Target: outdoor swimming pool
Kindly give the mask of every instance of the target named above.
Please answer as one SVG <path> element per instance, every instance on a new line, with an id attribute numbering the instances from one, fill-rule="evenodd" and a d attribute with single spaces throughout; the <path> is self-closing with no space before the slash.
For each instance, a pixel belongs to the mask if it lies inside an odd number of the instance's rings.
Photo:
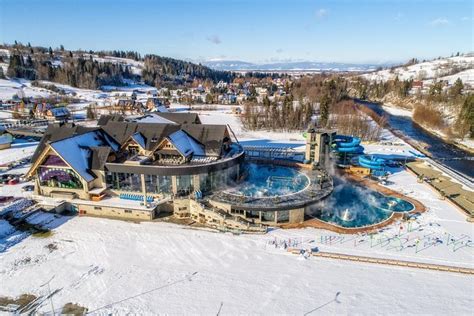
<path id="1" fill-rule="evenodd" d="M 326 199 L 317 204 L 313 209 L 311 215 L 324 221 L 329 222 L 344 227 L 360 227 L 378 223 L 388 219 L 393 212 L 407 212 L 413 210 L 414 206 L 409 202 L 399 198 L 387 196 L 368 188 L 364 187 L 352 182 L 347 182 L 337 178 L 334 178 L 335 187 L 333 193 Z"/>
<path id="2" fill-rule="evenodd" d="M 309 180 L 307 176 L 293 168 L 283 166 L 248 163 L 244 167 L 247 172 L 247 177 L 243 182 L 228 191 L 230 193 L 243 196 L 260 198 L 267 197 L 283 196 L 301 191 L 309 184 Z"/>

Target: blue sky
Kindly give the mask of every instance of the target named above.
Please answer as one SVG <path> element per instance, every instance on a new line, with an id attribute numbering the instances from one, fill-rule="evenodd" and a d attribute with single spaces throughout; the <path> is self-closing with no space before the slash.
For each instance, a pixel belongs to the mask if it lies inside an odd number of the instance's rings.
<path id="1" fill-rule="evenodd" d="M 111 49 L 130 50 L 198 61 L 216 58 L 257 62 L 266 62 L 286 60 L 302 60 L 348 62 L 369 62 L 404 61 L 411 57 L 426 58 L 449 55 L 456 51 L 467 52 L 473 50 L 473 1 L 449 0 L 401 0 L 361 0 L 357 1 L 341 0 L 326 1 L 308 0 L 146 0 L 81 0 L 0 0 L 0 42 L 11 43 L 15 40 L 36 45 L 57 47 L 61 44 L 71 49 L 107 50 Z"/>

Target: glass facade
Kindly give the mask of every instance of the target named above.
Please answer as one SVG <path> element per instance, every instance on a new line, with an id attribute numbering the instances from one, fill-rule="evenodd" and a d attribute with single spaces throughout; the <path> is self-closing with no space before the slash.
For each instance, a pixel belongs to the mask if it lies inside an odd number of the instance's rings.
<path id="1" fill-rule="evenodd" d="M 191 175 L 184 175 L 180 176 L 176 176 L 177 192 L 178 195 L 187 195 L 193 192 L 194 191 L 193 182 L 193 176 Z"/>
<path id="2" fill-rule="evenodd" d="M 239 165 L 237 165 L 224 170 L 215 171 L 208 174 L 199 174 L 200 184 L 200 190 L 203 192 L 209 192 L 214 190 L 221 189 L 225 188 L 225 186 L 234 185 L 237 180 L 238 173 L 239 169 Z"/>
<path id="3" fill-rule="evenodd" d="M 172 183 L 171 176 L 163 176 L 149 175 L 145 175 L 145 185 L 146 191 L 147 193 L 156 194 L 171 194 L 172 192 Z"/>
<path id="4" fill-rule="evenodd" d="M 45 160 L 42 165 L 45 166 L 58 166 L 67 167 L 67 165 L 59 156 L 55 155 L 49 155 Z"/>
<path id="5" fill-rule="evenodd" d="M 273 222 L 275 221 L 275 212 L 271 211 L 261 211 L 262 221 Z"/>
<path id="6" fill-rule="evenodd" d="M 40 185 L 44 186 L 61 188 L 74 189 L 82 189 L 83 185 L 78 175 L 71 169 L 66 168 L 44 167 L 43 166 L 38 169 L 38 178 L 40 182 Z"/>
<path id="7" fill-rule="evenodd" d="M 278 212 L 277 213 L 277 222 L 280 223 L 288 223 L 289 221 L 289 211 L 280 211 Z"/>
<path id="8" fill-rule="evenodd" d="M 123 173 L 118 173 L 112 172 L 114 173 L 106 173 L 106 179 L 107 185 L 113 189 L 123 191 L 138 192 L 142 192 L 141 178 L 139 174 Z"/>
<path id="9" fill-rule="evenodd" d="M 190 194 L 199 188 L 202 192 L 207 193 L 217 189 L 222 189 L 227 185 L 231 185 L 235 183 L 239 169 L 238 164 L 227 169 L 215 171 L 208 174 L 199 174 L 197 178 L 195 175 L 175 175 L 171 176 L 151 175 L 144 175 L 144 181 L 146 192 L 152 194 L 170 194 L 174 193 L 182 196 Z M 136 192 L 142 192 L 141 179 L 140 174 L 113 172 L 106 172 L 106 180 L 107 186 L 114 190 Z M 173 177 L 175 177 L 176 185 L 176 192 L 173 192 Z"/>

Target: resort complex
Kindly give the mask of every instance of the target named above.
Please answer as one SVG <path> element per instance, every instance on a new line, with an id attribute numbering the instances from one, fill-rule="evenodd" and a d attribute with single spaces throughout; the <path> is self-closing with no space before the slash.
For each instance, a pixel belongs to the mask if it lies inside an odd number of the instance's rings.
<path id="1" fill-rule="evenodd" d="M 241 231 L 265 231 L 266 227 L 302 224 L 316 216 L 319 222 L 329 222 L 346 227 L 371 225 L 390 220 L 396 212 L 414 211 L 414 205 L 399 198 L 372 194 L 379 207 L 368 206 L 361 220 L 356 218 L 354 209 L 321 211 L 317 204 L 332 194 L 334 187 L 333 176 L 329 171 L 334 163 L 355 161 L 348 170 L 369 174 L 381 174 L 381 164 L 364 163 L 363 149 L 358 138 L 340 135 L 333 130 L 310 127 L 306 133 L 306 147 L 303 157 L 296 157 L 282 149 L 260 146 L 246 147 L 241 145 L 229 125 L 202 124 L 198 115 L 190 113 L 154 113 L 126 120 L 123 116 L 102 116 L 96 127 L 87 127 L 66 123 L 49 125 L 32 158 L 32 165 L 26 176 L 34 179 L 34 194 L 40 203 L 53 203 L 56 210 L 67 210 L 83 215 L 145 220 L 171 215 L 178 220 L 188 219 L 201 224 L 221 229 L 233 229 Z M 336 197 L 342 202 L 348 198 Z M 332 214 L 328 219 L 328 211 Z"/>
<path id="2" fill-rule="evenodd" d="M 62 199 L 79 214 L 147 219 L 153 219 L 162 211 L 171 213 L 180 218 L 193 217 L 200 221 L 209 221 L 205 214 L 212 214 L 210 220 L 218 223 L 219 219 L 234 218 L 239 228 L 244 221 L 248 224 L 262 223 L 273 224 L 303 222 L 305 208 L 328 195 L 332 189 L 332 179 L 321 169 L 306 165 L 303 172 L 287 166 L 251 164 L 245 160 L 245 153 L 229 126 L 201 124 L 198 117 L 188 113 L 168 113 L 163 116 L 156 114 L 129 121 L 112 117 L 102 117 L 98 127 L 88 128 L 65 123 L 49 126 L 32 158 L 32 166 L 27 175 L 35 179 L 35 193 L 40 196 Z"/>

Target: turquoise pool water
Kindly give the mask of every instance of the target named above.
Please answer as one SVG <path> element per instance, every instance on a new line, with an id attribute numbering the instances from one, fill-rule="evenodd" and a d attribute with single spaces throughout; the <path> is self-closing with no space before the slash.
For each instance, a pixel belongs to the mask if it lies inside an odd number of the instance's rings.
<path id="1" fill-rule="evenodd" d="M 414 206 L 409 202 L 402 199 L 383 195 L 380 193 L 351 182 L 343 181 L 335 177 L 334 182 L 335 187 L 333 193 L 325 200 L 317 204 L 312 210 L 312 215 L 324 221 L 332 223 L 344 227 L 360 227 L 375 224 L 388 219 L 393 212 L 407 212 L 413 210 Z"/>
<path id="2" fill-rule="evenodd" d="M 309 179 L 303 174 L 292 168 L 280 166 L 249 163 L 244 165 L 247 172 L 247 176 L 245 180 L 236 187 L 227 191 L 239 195 L 262 198 L 263 197 L 272 197 L 286 195 L 303 190 L 309 183 Z"/>

